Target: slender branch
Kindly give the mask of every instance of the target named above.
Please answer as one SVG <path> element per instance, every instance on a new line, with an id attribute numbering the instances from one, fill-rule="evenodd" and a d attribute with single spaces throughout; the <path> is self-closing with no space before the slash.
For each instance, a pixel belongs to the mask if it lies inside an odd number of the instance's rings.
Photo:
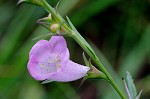
<path id="1" fill-rule="evenodd" d="M 108 80 L 108 81 L 115 89 L 121 97 L 122 99 L 126 99 L 126 98 L 120 89 L 111 76 L 106 69 L 99 60 L 100 59 L 96 56 L 97 57 L 93 57 L 91 54 L 91 52 L 90 52 L 86 49 L 84 44 L 83 43 L 81 39 L 83 38 L 78 38 L 80 37 L 75 35 L 74 37 L 73 37 L 78 44 L 82 47 L 93 60 L 98 66 L 101 71 L 107 76 Z"/>
<path id="2" fill-rule="evenodd" d="M 56 20 L 58 21 L 56 22 L 62 22 L 62 23 L 66 21 L 57 13 L 56 12 L 45 0 L 43 0 L 44 5 L 43 8 L 47 11 L 52 14 L 52 15 L 55 19 Z M 68 30 L 68 33 L 71 33 L 71 29 L 65 24 L 62 24 L 62 28 L 63 26 L 65 30 L 66 29 L 67 32 Z"/>

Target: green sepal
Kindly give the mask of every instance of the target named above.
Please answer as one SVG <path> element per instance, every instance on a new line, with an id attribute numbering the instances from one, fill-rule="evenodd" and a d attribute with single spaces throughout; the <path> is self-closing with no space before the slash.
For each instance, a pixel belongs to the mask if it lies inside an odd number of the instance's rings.
<path id="1" fill-rule="evenodd" d="M 46 24 L 47 23 L 48 24 L 53 22 L 54 21 L 51 14 L 48 15 L 48 16 L 37 20 L 37 23 L 41 24 L 45 23 Z"/>
<path id="2" fill-rule="evenodd" d="M 107 76 L 102 72 L 98 70 L 98 69 L 93 66 L 90 66 L 90 70 L 87 72 L 87 76 L 85 76 L 82 80 L 80 84 L 80 87 L 84 82 L 85 80 L 90 79 L 103 79 L 107 80 Z"/>
<path id="3" fill-rule="evenodd" d="M 43 0 L 19 0 L 17 4 L 19 4 L 25 2 L 31 4 L 33 4 L 39 6 L 43 6 L 44 5 Z"/>
<path id="4" fill-rule="evenodd" d="M 55 81 L 50 80 L 46 80 L 44 81 L 40 84 L 45 84 L 50 83 Z"/>
<path id="5" fill-rule="evenodd" d="M 44 17 L 46 18 L 42 18 L 38 20 L 37 19 L 37 23 L 41 25 L 49 30 L 50 30 L 50 25 L 51 27 L 52 23 L 48 18 L 49 17 Z"/>
<path id="6" fill-rule="evenodd" d="M 83 51 L 83 54 L 82 54 L 84 62 L 86 66 L 89 66 L 89 62 L 86 57 Z"/>
<path id="7" fill-rule="evenodd" d="M 92 65 L 89 67 L 92 68 L 88 71 L 87 76 L 88 74 L 87 78 L 94 79 L 107 79 L 107 77 L 104 73 L 100 71 Z"/>
<path id="8" fill-rule="evenodd" d="M 87 76 L 84 77 L 81 82 L 80 87 L 84 82 L 85 80 L 90 79 L 106 79 L 107 81 L 107 76 L 102 72 L 100 71 L 91 64 L 91 60 L 89 59 L 88 61 L 84 53 L 83 51 L 83 56 L 84 62 L 86 66 L 90 67 L 90 69 L 87 73 Z"/>
<path id="9" fill-rule="evenodd" d="M 90 68 L 90 69 L 87 73 L 88 76 L 85 77 L 90 78 L 94 78 L 107 79 L 107 76 L 102 72 L 96 68 L 94 67 L 96 66 L 93 66 L 90 59 L 88 61 L 84 53 L 83 54 L 83 58 L 86 65 L 87 66 L 91 67 Z"/>

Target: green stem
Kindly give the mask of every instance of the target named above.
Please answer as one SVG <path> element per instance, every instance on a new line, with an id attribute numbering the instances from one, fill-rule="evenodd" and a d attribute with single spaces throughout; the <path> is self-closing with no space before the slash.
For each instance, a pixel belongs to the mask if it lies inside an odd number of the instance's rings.
<path id="1" fill-rule="evenodd" d="M 122 99 L 126 99 L 126 98 L 120 89 L 111 76 L 106 69 L 102 64 L 97 56 L 94 56 L 93 58 L 93 56 L 89 50 L 88 51 L 84 43 L 82 41 L 84 40 L 83 36 L 81 39 L 81 36 L 75 35 L 73 37 L 78 44 L 82 47 L 93 60 L 98 66 L 101 71 L 107 76 L 108 80 L 108 81 L 114 88 L 118 93 Z M 78 34 L 77 32 L 76 34 Z"/>
<path id="2" fill-rule="evenodd" d="M 78 32 L 79 31 L 72 31 L 72 29 L 66 24 L 62 24 L 62 27 L 66 30 L 71 34 L 73 39 L 82 47 L 93 60 L 98 66 L 101 71 L 107 76 L 108 80 L 107 80 L 114 88 L 118 93 L 122 99 L 126 99 L 126 98 L 120 89 L 111 76 L 106 69 L 102 64 L 99 59 L 96 55 L 92 48 L 91 47 L 86 41 Z M 44 5 L 43 8 L 45 8 L 48 12 L 52 14 L 56 21 L 57 19 L 57 22 L 64 22 L 64 19 L 58 14 L 56 12 L 45 0 L 43 0 Z"/>
<path id="3" fill-rule="evenodd" d="M 43 4 L 45 5 L 41 6 L 47 11 L 53 15 L 51 16 L 55 18 L 56 21 L 57 19 L 57 22 L 64 23 L 65 22 L 63 18 L 57 13 L 56 12 L 45 0 L 43 0 Z M 69 28 L 68 25 L 64 24 L 62 24 L 62 28 L 63 26 L 65 30 L 66 29 L 67 32 L 68 30 L 68 33 L 72 33 L 71 32 L 70 26 Z"/>
<path id="4" fill-rule="evenodd" d="M 116 83 L 106 69 L 98 59 L 97 64 L 99 67 L 108 78 L 109 80 L 108 81 L 115 89 L 121 97 L 122 99 L 126 99 L 126 98 Z M 96 61 L 95 60 L 95 62 L 96 62 Z"/>

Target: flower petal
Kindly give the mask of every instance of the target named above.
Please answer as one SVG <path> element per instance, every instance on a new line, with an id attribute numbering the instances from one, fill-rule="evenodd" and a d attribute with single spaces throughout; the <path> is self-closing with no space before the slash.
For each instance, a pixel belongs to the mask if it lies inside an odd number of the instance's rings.
<path id="1" fill-rule="evenodd" d="M 41 71 L 39 64 L 38 66 L 38 62 L 36 58 L 37 57 L 31 56 L 27 66 L 29 72 L 32 77 L 37 80 L 46 80 L 48 77 L 49 76 L 45 74 L 45 76 Z"/>
<path id="2" fill-rule="evenodd" d="M 73 81 L 81 78 L 87 75 L 87 71 L 91 68 L 72 62 L 73 61 L 69 60 L 69 51 L 67 47 L 65 39 L 64 40 L 63 36 L 52 36 L 50 40 L 51 41 L 42 40 L 38 41 L 32 48 L 30 52 L 28 66 L 28 70 L 30 74 L 34 79 L 39 80 L 48 80 L 64 82 Z"/>
<path id="3" fill-rule="evenodd" d="M 66 61 L 67 63 L 70 57 L 70 54 L 68 49 L 67 46 L 66 42 L 63 36 L 52 36 L 50 40 L 49 41 L 50 45 L 51 44 L 53 52 L 59 54 L 59 55 L 62 60 L 62 64 L 66 65 L 64 64 L 66 64 Z"/>
<path id="4" fill-rule="evenodd" d="M 65 67 L 60 70 L 59 71 L 55 73 L 50 75 L 48 79 L 49 80 L 63 82 L 67 82 L 76 80 L 81 78 L 87 75 L 87 73 L 86 75 L 87 71 L 91 68 L 75 63 L 70 60 L 69 60 Z"/>
<path id="5" fill-rule="evenodd" d="M 27 67 L 30 74 L 34 79 L 39 80 L 43 80 L 47 79 L 48 75 L 45 73 L 41 73 L 44 71 L 42 71 L 39 63 L 45 63 L 45 60 L 47 63 L 48 55 L 50 55 L 52 51 L 51 46 L 49 43 L 49 41 L 45 40 L 41 40 L 37 42 L 32 48 L 29 54 L 29 60 L 28 65 Z"/>
<path id="6" fill-rule="evenodd" d="M 52 52 L 52 49 L 48 41 L 46 40 L 41 40 L 37 42 L 32 48 L 29 54 L 29 57 L 34 56 L 40 57 L 41 55 L 41 54 L 45 53 L 49 53 Z"/>
<path id="7" fill-rule="evenodd" d="M 52 36 L 50 40 L 49 41 L 50 45 L 51 44 L 53 51 L 59 53 L 60 54 L 66 52 L 67 48 L 67 45 L 65 40 L 63 36 Z"/>

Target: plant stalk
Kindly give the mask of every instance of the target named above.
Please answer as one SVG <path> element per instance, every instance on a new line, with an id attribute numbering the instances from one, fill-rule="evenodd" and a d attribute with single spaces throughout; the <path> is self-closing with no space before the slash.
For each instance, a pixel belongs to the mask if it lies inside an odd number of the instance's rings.
<path id="1" fill-rule="evenodd" d="M 71 34 L 73 39 L 80 45 L 93 60 L 98 66 L 99 69 L 107 76 L 107 80 L 114 88 L 118 93 L 122 99 L 126 99 L 126 98 L 125 96 L 116 83 L 106 69 L 102 64 L 99 59 L 96 55 L 92 48 L 91 47 L 86 41 L 78 32 L 79 31 L 72 31 L 72 30 L 68 25 L 64 23 L 63 25 L 62 23 L 62 26 L 67 32 Z M 56 20 L 58 21 L 56 22 L 64 22 L 64 20 L 60 15 L 56 13 L 58 11 L 56 11 L 44 0 L 43 0 L 44 6 L 42 7 L 48 11 L 48 12 L 52 14 L 55 19 Z"/>
<path id="2" fill-rule="evenodd" d="M 76 42 L 83 48 L 92 59 L 97 65 L 100 70 L 107 76 L 108 80 L 107 80 L 114 88 L 118 93 L 122 99 L 126 99 L 125 95 L 123 93 L 118 86 L 111 76 L 103 65 L 100 61 L 98 57 L 96 56 L 94 57 L 90 54 L 92 53 L 88 51 L 86 47 L 85 49 L 85 46 L 82 42 L 81 38 L 78 37 L 80 36 L 75 36 L 73 37 Z"/>

